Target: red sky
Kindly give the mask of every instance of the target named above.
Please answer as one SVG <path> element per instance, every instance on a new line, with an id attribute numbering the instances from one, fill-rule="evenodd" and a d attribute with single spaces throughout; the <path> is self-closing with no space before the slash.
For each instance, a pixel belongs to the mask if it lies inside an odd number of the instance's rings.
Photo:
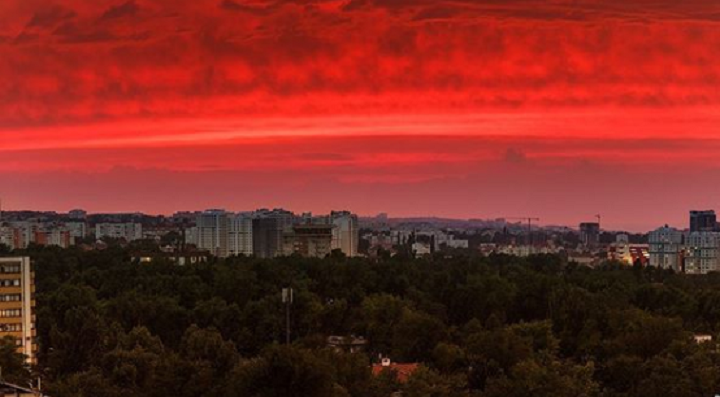
<path id="1" fill-rule="evenodd" d="M 8 0 L 0 2 L 0 193 L 5 207 L 64 210 L 80 206 L 92 211 L 140 211 L 159 213 L 218 206 L 237 211 L 268 205 L 315 212 L 346 208 L 362 214 L 427 215 L 462 217 L 539 216 L 543 223 L 578 224 L 601 212 L 606 227 L 645 230 L 667 223 L 686 227 L 687 210 L 720 207 L 720 2 L 707 0 L 531 0 L 214 0 L 210 1 Z"/>

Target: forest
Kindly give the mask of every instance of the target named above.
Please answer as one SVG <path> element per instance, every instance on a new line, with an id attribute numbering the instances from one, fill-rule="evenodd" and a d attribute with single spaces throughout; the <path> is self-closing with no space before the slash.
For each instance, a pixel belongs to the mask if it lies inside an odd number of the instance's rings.
<path id="1" fill-rule="evenodd" d="M 631 267 L 609 262 L 591 270 L 547 254 L 527 257 L 461 255 L 414 258 L 402 255 L 372 259 L 332 255 L 323 259 L 284 257 L 272 259 L 237 257 L 181 267 L 162 260 L 144 264 L 132 260 L 129 249 L 113 245 L 102 251 L 34 247 L 18 254 L 32 256 L 36 274 L 39 365 L 27 369 L 8 339 L 0 344 L 0 364 L 5 379 L 23 384 L 42 377 L 44 392 L 54 397 L 186 396 L 273 397 L 383 397 L 393 395 L 416 397 L 475 396 L 479 397 L 678 396 L 711 396 L 720 391 L 720 357 L 715 340 L 720 326 L 720 275 L 687 276 L 653 268 Z M 374 375 L 370 367 L 383 356 L 395 362 L 420 364 L 406 380 L 389 370 Z M 368 342 L 363 351 L 349 352 L 328 347 L 328 336 L 362 336 Z M 295 290 L 290 313 L 290 344 L 286 343 L 286 314 L 281 292 L 284 287 Z M 694 335 L 713 334 L 713 342 L 697 343 Z"/>

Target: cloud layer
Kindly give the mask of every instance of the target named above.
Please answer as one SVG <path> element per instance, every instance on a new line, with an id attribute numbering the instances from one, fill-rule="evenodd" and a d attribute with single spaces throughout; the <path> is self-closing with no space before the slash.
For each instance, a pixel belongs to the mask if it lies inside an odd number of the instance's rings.
<path id="1" fill-rule="evenodd" d="M 455 215 L 474 216 L 478 195 L 487 195 L 486 212 L 536 213 L 558 207 L 554 218 L 568 222 L 559 211 L 572 207 L 577 214 L 615 211 L 624 218 L 644 210 L 636 224 L 650 225 L 657 213 L 642 208 L 653 197 L 661 197 L 660 182 L 627 210 L 616 210 L 617 197 L 632 197 L 647 180 L 666 180 L 668 175 L 701 174 L 717 183 L 720 110 L 720 2 L 705 0 L 557 0 L 545 1 L 513 0 L 221 0 L 182 2 L 166 0 L 13 0 L 0 2 L 0 175 L 15 185 L 0 183 L 0 195 L 15 196 L 16 206 L 52 206 L 37 197 L 48 196 L 49 185 L 28 183 L 57 173 L 65 185 L 81 190 L 88 207 L 116 201 L 104 195 L 110 185 L 141 186 L 153 178 L 171 183 L 169 189 L 151 188 L 159 196 L 176 195 L 181 180 L 241 180 L 257 189 L 241 206 L 282 199 L 288 190 L 267 180 L 293 186 L 296 205 L 356 205 L 359 211 L 393 210 L 423 213 L 443 212 L 434 204 L 450 202 Z M 374 204 L 346 198 L 336 186 L 352 186 L 361 194 L 389 197 Z M 130 200 L 133 208 L 159 208 L 160 198 L 139 194 Z M 580 179 L 577 186 L 593 192 L 595 198 L 585 204 L 567 185 Z M 675 196 L 676 210 L 704 202 Z M 530 194 L 516 184 L 535 188 L 541 200 L 510 198 Z M 201 205 L 206 199 L 190 194 L 184 204 Z M 598 193 L 592 180 L 608 184 Z M 239 181 L 228 192 L 244 191 Z M 56 187 L 76 199 L 72 189 Z M 628 179 L 614 185 L 618 173 Z M 415 198 L 418 205 L 401 204 Z M 669 195 L 657 205 L 669 204 Z"/>
<path id="2" fill-rule="evenodd" d="M 548 1 L 371 1 L 259 1 L 237 0 L 182 2 L 132 0 L 125 2 L 71 0 L 55 3 L 33 0 L 4 2 L 0 18 L 0 76 L 0 123 L 6 126 L 152 116 L 172 117 L 203 114 L 212 117 L 242 114 L 375 113 L 438 110 L 476 110 L 500 108 L 618 106 L 716 106 L 720 97 L 717 87 L 720 82 L 720 4 L 709 1 Z"/>

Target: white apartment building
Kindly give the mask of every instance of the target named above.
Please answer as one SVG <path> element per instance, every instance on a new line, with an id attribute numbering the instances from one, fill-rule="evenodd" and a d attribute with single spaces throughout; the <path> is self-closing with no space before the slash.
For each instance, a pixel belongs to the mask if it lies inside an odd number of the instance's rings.
<path id="1" fill-rule="evenodd" d="M 207 250 L 215 256 L 224 258 L 230 255 L 229 241 L 230 219 L 231 214 L 223 210 L 207 210 L 198 215 L 196 219 L 196 225 L 192 233 L 194 239 L 194 244 L 200 249 Z"/>
<path id="2" fill-rule="evenodd" d="M 332 241 L 331 246 L 333 250 L 338 249 L 342 251 L 347 257 L 353 257 L 358 255 L 359 236 L 359 228 L 357 215 L 351 213 L 347 211 L 341 211 L 337 212 L 333 211 L 330 215 L 331 222 L 334 226 L 332 232 Z"/>
<path id="3" fill-rule="evenodd" d="M 253 218 L 251 213 L 241 213 L 230 217 L 228 231 L 229 235 L 228 240 L 228 255 L 244 255 L 249 256 L 253 255 Z"/>
<path id="4" fill-rule="evenodd" d="M 709 272 L 720 270 L 720 266 L 719 262 L 720 256 L 720 233 L 709 231 L 690 232 L 686 237 L 685 250 L 685 273 L 690 274 L 705 274 Z"/>
<path id="5" fill-rule="evenodd" d="M 684 246 L 683 247 L 684 236 L 682 231 L 673 228 L 666 225 L 649 233 L 649 265 L 655 267 L 666 269 L 672 269 L 676 271 L 682 271 L 682 258 Z"/>

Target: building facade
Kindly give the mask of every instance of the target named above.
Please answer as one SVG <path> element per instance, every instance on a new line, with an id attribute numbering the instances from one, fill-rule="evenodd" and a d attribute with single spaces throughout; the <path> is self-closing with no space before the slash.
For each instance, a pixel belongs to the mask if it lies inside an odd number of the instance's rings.
<path id="1" fill-rule="evenodd" d="M 649 265 L 655 267 L 666 269 L 672 269 L 679 272 L 683 270 L 684 233 L 681 231 L 666 225 L 649 233 L 648 237 L 649 245 Z"/>
<path id="2" fill-rule="evenodd" d="M 284 233 L 283 238 L 283 255 L 299 255 L 305 257 L 313 257 L 322 258 L 332 253 L 333 225 L 313 223 L 297 224 L 292 227 L 292 231 Z"/>
<path id="3" fill-rule="evenodd" d="M 230 223 L 230 214 L 223 210 L 208 210 L 199 214 L 196 219 L 196 226 L 193 233 L 194 243 L 199 249 L 206 250 L 215 256 L 224 258 L 230 255 L 229 239 Z"/>
<path id="4" fill-rule="evenodd" d="M 35 321 L 35 292 L 34 273 L 31 267 L 30 257 L 17 257 L 15 258 L 0 258 L 0 337 L 11 336 L 15 338 L 18 346 L 18 351 L 25 355 L 29 363 L 35 363 L 37 351 Z"/>
<path id="5" fill-rule="evenodd" d="M 703 210 L 701 211 L 695 210 L 690 212 L 690 233 L 699 232 L 718 231 L 716 214 L 714 210 Z"/>
<path id="6" fill-rule="evenodd" d="M 296 221 L 295 215 L 291 212 L 280 209 L 270 210 L 262 209 L 255 212 L 252 223 L 253 235 L 253 254 L 258 257 L 263 258 L 270 258 L 283 255 L 285 253 L 284 240 L 284 234 L 292 232 L 292 228 Z"/>
<path id="7" fill-rule="evenodd" d="M 339 249 L 348 257 L 354 257 L 358 255 L 359 235 L 359 227 L 357 215 L 351 213 L 347 211 L 333 211 L 330 215 L 331 222 L 333 226 L 332 235 L 332 250 Z"/>
<path id="8" fill-rule="evenodd" d="M 230 222 L 228 232 L 229 233 L 228 242 L 229 246 L 228 251 L 229 255 L 244 255 L 249 256 L 253 255 L 253 220 L 251 214 L 238 214 L 230 217 L 229 222 Z"/>
<path id="9" fill-rule="evenodd" d="M 685 273 L 690 274 L 708 274 L 707 273 L 720 270 L 718 261 L 720 257 L 720 233 L 709 231 L 699 231 L 688 233 L 685 244 L 684 267 Z"/>
<path id="10" fill-rule="evenodd" d="M 582 244 L 588 247 L 598 247 L 600 240 L 600 224 L 596 222 L 586 222 L 580 224 L 579 228 L 580 232 L 580 240 Z"/>

